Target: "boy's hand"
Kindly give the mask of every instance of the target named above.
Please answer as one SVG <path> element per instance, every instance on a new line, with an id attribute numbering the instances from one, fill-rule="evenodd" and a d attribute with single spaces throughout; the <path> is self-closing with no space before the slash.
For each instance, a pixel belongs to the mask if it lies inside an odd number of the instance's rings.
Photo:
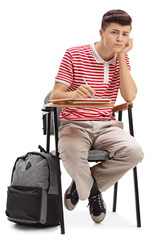
<path id="1" fill-rule="evenodd" d="M 86 98 L 90 97 L 93 98 L 93 95 L 91 93 L 95 94 L 95 90 L 89 86 L 87 85 L 82 85 L 78 87 L 76 91 L 74 91 L 73 99 L 76 98 Z"/>
<path id="2" fill-rule="evenodd" d="M 119 54 L 118 52 L 118 55 L 122 55 L 123 54 L 124 55 L 133 48 L 133 38 L 130 38 L 125 46 Z"/>

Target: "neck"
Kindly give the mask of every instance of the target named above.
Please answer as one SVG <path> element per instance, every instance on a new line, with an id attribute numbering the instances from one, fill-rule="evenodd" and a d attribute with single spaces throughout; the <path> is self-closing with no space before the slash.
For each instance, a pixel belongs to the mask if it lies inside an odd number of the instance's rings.
<path id="1" fill-rule="evenodd" d="M 108 61 L 114 57 L 115 53 L 110 51 L 108 50 L 110 49 L 106 49 L 103 45 L 101 41 L 100 42 L 96 42 L 95 44 L 95 48 L 98 53 L 100 56 L 104 61 Z"/>

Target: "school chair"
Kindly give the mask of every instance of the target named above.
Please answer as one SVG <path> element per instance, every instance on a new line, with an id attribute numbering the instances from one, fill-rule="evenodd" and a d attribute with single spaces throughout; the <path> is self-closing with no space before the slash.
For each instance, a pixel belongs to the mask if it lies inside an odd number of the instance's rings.
<path id="1" fill-rule="evenodd" d="M 62 198 L 63 200 L 61 185 L 61 181 L 60 160 L 58 150 L 58 128 L 60 124 L 59 117 L 61 110 L 61 108 L 55 108 L 47 110 L 44 108 L 42 109 L 43 113 L 42 117 L 43 121 L 43 134 L 46 135 L 46 152 L 50 152 L 50 137 L 51 135 L 55 135 L 55 141 L 56 149 L 50 153 L 57 159 L 57 173 L 59 192 L 59 199 L 60 217 L 61 233 L 63 234 L 65 233 L 64 226 L 63 207 Z M 131 102 L 126 102 L 126 103 L 113 107 L 112 111 L 114 116 L 117 111 L 118 113 L 118 120 L 122 122 L 122 112 L 125 110 L 129 111 L 128 112 L 128 116 L 129 128 L 130 134 L 134 137 L 133 121 L 132 114 L 133 103 Z M 135 193 L 136 213 L 137 227 L 141 227 L 141 219 L 140 210 L 139 195 L 138 184 L 137 167 L 134 167 L 133 169 L 134 185 Z M 103 150 L 93 150 L 93 149 L 89 151 L 88 160 L 90 162 L 97 162 L 107 160 L 110 158 L 108 152 Z M 118 182 L 114 184 L 113 205 L 112 211 L 116 213 L 117 200 Z M 51 92 L 49 92 L 45 98 L 44 100 L 44 104 L 47 104 L 50 98 Z"/>

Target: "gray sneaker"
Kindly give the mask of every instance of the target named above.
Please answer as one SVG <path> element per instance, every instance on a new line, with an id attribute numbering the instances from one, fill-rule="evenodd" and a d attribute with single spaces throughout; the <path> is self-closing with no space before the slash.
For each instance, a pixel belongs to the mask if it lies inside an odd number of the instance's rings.
<path id="1" fill-rule="evenodd" d="M 98 191 L 97 195 L 93 196 L 94 197 L 89 197 L 89 205 L 88 203 L 90 214 L 92 219 L 95 223 L 99 223 L 103 221 L 106 215 L 106 206 L 104 201 L 103 200 L 101 192 Z"/>
<path id="2" fill-rule="evenodd" d="M 69 187 L 65 192 L 64 197 L 64 204 L 66 208 L 67 209 L 69 210 L 73 210 L 76 206 L 79 200 L 78 194 L 76 189 L 76 185 L 74 181 L 72 181 L 71 185 Z"/>

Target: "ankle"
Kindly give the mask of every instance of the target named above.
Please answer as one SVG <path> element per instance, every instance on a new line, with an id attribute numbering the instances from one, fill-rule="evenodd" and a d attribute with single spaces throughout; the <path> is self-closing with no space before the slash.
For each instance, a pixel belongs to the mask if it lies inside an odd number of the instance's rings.
<path id="1" fill-rule="evenodd" d="M 90 198 L 98 194 L 99 192 L 97 184 L 95 180 L 95 178 L 90 192 L 89 198 Z"/>

